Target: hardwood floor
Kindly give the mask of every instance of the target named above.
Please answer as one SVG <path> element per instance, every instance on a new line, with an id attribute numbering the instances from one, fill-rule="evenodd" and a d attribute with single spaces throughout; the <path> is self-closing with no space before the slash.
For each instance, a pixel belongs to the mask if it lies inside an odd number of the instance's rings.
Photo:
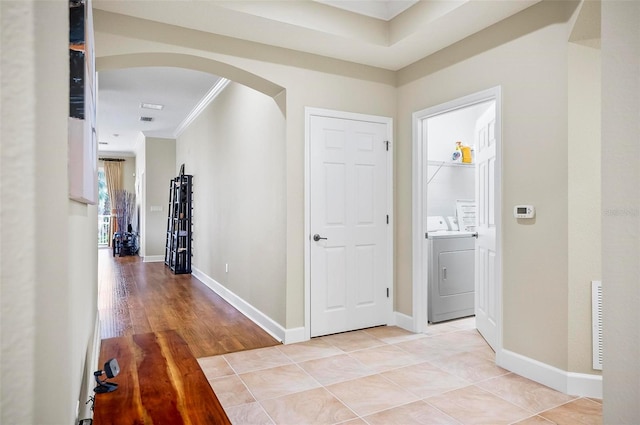
<path id="1" fill-rule="evenodd" d="M 116 357 L 121 367 L 121 373 L 110 381 L 120 384 L 117 391 L 105 394 L 97 394 L 94 407 L 94 421 L 95 425 L 110 424 L 134 424 L 229 423 L 227 417 L 197 363 L 197 358 L 277 345 L 277 341 L 191 275 L 174 275 L 161 263 L 143 263 L 138 256 L 112 257 L 110 249 L 99 250 L 99 286 L 98 303 L 102 341 L 100 366 L 109 358 Z"/>

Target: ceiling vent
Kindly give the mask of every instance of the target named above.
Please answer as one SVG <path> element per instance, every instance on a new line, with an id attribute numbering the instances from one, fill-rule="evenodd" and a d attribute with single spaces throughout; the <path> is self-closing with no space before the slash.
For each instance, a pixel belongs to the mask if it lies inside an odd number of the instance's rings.
<path id="1" fill-rule="evenodd" d="M 152 119 L 154 118 L 150 117 L 141 116 L 140 119 L 140 121 L 146 122 L 150 122 L 154 120 Z"/>
<path id="2" fill-rule="evenodd" d="M 146 103 L 144 102 L 140 104 L 141 109 L 142 108 L 156 110 L 162 110 L 164 107 L 165 106 L 160 104 Z"/>

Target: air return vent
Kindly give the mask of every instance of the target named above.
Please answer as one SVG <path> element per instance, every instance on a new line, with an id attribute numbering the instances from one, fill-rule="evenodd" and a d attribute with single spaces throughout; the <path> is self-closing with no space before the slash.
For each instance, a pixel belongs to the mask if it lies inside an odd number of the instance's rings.
<path id="1" fill-rule="evenodd" d="M 602 285 L 601 281 L 592 281 L 592 323 L 593 365 L 593 369 L 598 370 L 602 370 L 603 360 L 603 349 L 602 338 L 603 334 L 602 323 Z"/>
<path id="2" fill-rule="evenodd" d="M 146 122 L 150 122 L 154 120 L 152 119 L 154 118 L 150 117 L 141 116 L 140 119 L 140 121 Z"/>

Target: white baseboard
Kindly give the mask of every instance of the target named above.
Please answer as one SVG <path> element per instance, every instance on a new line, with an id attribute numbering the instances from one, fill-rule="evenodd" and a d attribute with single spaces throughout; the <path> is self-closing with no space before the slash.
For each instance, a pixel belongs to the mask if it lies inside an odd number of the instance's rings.
<path id="1" fill-rule="evenodd" d="M 285 338 L 283 341 L 284 344 L 290 344 L 307 341 L 308 340 L 305 335 L 305 327 L 297 327 L 299 328 L 285 329 Z"/>
<path id="2" fill-rule="evenodd" d="M 601 399 L 603 398 L 603 380 L 602 375 L 596 375 L 580 373 L 567 372 L 568 377 L 567 390 L 568 394 L 578 395 L 586 397 L 591 397 Z"/>
<path id="3" fill-rule="evenodd" d="M 85 361 L 83 381 L 81 387 L 81 394 L 78 403 L 78 419 L 93 418 L 93 413 L 91 404 L 87 404 L 88 400 L 95 395 L 93 389 L 95 385 L 95 381 L 93 371 L 100 369 L 99 363 L 99 359 L 101 347 L 101 337 L 99 316 L 99 312 L 96 313 L 94 328 L 92 338 L 87 349 Z"/>
<path id="4" fill-rule="evenodd" d="M 599 398 L 601 399 L 603 390 L 602 376 L 589 374 L 568 372 L 516 353 L 503 349 L 496 354 L 496 364 L 501 367 L 524 377 L 570 395 Z M 412 317 L 396 311 L 394 313 L 395 325 L 411 332 L 417 332 L 414 328 L 414 322 Z"/>
<path id="5" fill-rule="evenodd" d="M 304 341 L 304 328 L 285 329 L 263 313 L 209 276 L 204 273 L 196 267 L 192 267 L 192 275 L 229 303 L 247 317 L 276 339 L 286 344 Z"/>
<path id="6" fill-rule="evenodd" d="M 394 313 L 395 325 L 401 328 L 411 332 L 415 332 L 414 325 L 413 317 L 407 315 L 396 311 Z"/>
<path id="7" fill-rule="evenodd" d="M 496 361 L 497 365 L 517 374 L 549 387 L 570 395 L 598 398 L 602 398 L 602 376 L 587 374 L 568 372 L 508 350 L 502 349 L 496 356 Z"/>
<path id="8" fill-rule="evenodd" d="M 143 262 L 164 262 L 165 256 L 163 255 L 154 255 L 152 256 L 144 256 L 143 258 Z"/>

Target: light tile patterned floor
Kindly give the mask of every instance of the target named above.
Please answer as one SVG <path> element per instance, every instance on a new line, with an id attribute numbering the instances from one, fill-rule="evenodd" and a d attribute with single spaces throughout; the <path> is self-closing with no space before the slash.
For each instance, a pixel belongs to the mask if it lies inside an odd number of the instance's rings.
<path id="1" fill-rule="evenodd" d="M 531 425 L 602 425 L 602 404 L 597 400 L 568 396 L 497 367 L 494 354 L 475 329 L 474 318 L 430 326 L 426 334 L 413 334 L 396 327 L 381 327 L 312 339 L 303 343 L 266 348 L 198 359 L 199 363 L 233 424 L 346 424 L 351 425 L 404 424 L 470 424 L 487 425 L 508 424 Z"/>

